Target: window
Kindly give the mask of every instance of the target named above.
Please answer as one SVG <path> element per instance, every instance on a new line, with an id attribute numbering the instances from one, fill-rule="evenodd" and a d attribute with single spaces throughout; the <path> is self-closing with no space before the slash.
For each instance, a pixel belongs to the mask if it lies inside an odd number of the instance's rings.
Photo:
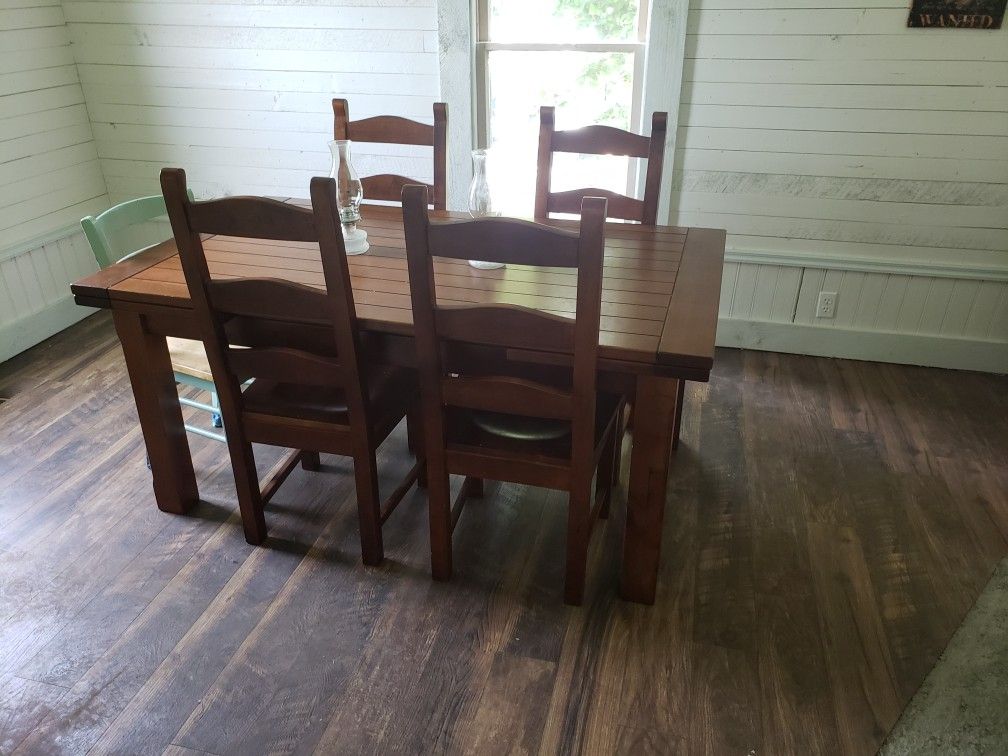
<path id="1" fill-rule="evenodd" d="M 591 124 L 605 124 L 624 129 L 639 130 L 648 18 L 648 0 L 477 0 L 476 111 L 477 138 L 481 146 L 489 146 L 488 167 L 496 209 L 509 214 L 529 215 L 532 208 L 540 105 L 555 105 L 557 129 L 569 129 Z M 558 190 L 592 186 L 634 195 L 640 161 L 635 159 L 557 154 L 554 160 L 553 187 Z"/>

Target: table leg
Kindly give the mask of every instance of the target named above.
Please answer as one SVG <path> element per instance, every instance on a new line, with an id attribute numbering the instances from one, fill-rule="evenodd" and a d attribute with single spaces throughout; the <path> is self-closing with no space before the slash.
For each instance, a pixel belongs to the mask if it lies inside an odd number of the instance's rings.
<path id="1" fill-rule="evenodd" d="M 672 450 L 678 449 L 682 420 L 684 400 L 685 380 L 679 380 L 678 385 L 675 414 L 674 429 L 674 433 L 672 441 Z"/>
<path id="2" fill-rule="evenodd" d="M 627 502 L 627 514 L 620 588 L 622 597 L 627 600 L 647 604 L 654 604 L 659 563 L 666 490 L 676 417 L 676 409 L 680 380 L 643 375 L 638 377 L 634 410 L 632 443 Z"/>
<path id="3" fill-rule="evenodd" d="M 122 345 L 151 469 L 155 496 L 159 510 L 176 514 L 183 514 L 198 501 L 198 490 L 165 337 L 146 331 L 142 314 L 114 310 L 113 315 L 116 330 Z"/>

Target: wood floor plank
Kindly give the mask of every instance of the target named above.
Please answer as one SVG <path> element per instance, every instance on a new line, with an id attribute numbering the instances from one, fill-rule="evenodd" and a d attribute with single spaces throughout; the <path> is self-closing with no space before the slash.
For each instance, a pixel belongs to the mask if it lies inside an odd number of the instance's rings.
<path id="1" fill-rule="evenodd" d="M 688 685 L 692 692 L 689 713 L 685 726 L 687 730 L 687 752 L 700 754 L 749 753 L 776 752 L 776 744 L 764 746 L 761 718 L 761 709 L 765 704 L 760 696 L 754 657 L 751 653 L 728 647 L 695 642 L 689 645 L 693 671 Z"/>
<path id="2" fill-rule="evenodd" d="M 780 753 L 809 754 L 831 754 L 836 752 L 838 736 L 834 696 L 827 672 L 822 639 L 816 626 L 815 605 L 810 594 L 802 594 L 800 585 L 796 592 L 756 593 L 756 647 L 758 691 L 757 697 L 760 702 L 760 725 L 764 747 Z"/>
<path id="3" fill-rule="evenodd" d="M 360 563 L 355 509 L 344 505 L 331 514 L 326 525 L 270 605 L 209 686 L 178 685 L 171 679 L 160 680 L 158 697 L 181 689 L 186 692 L 184 699 L 193 705 L 190 715 L 174 722 L 173 743 L 218 753 L 284 752 L 296 740 L 307 751 L 322 733 L 334 699 L 341 694 L 354 667 L 356 658 L 369 638 L 373 616 L 380 611 L 389 588 L 381 572 L 365 568 Z M 138 705 L 116 724 L 121 745 L 137 742 L 136 730 L 147 731 L 148 725 L 142 720 L 147 707 Z M 393 450 L 400 463 L 390 458 L 394 453 L 387 449 L 378 457 L 384 468 L 383 486 L 395 485 L 405 472 L 403 448 Z M 353 480 L 350 464 L 341 465 L 338 486 L 329 485 L 323 491 L 338 494 L 341 501 L 352 500 Z M 358 592 L 340 591 L 339 578 L 342 570 L 356 570 L 364 584 Z M 250 714 L 240 722 L 230 722 L 232 710 L 239 707 Z M 330 652 L 336 647 L 345 651 L 337 655 Z M 161 733 L 150 732 L 153 743 Z M 178 678 L 178 669 L 168 668 Z"/>
<path id="4" fill-rule="evenodd" d="M 12 753 L 21 741 L 25 739 L 44 718 L 49 707 L 53 706 L 66 692 L 62 687 L 23 678 L 10 673 L 0 674 L 0 753 Z"/>
<path id="5" fill-rule="evenodd" d="M 851 528 L 809 523 L 808 528 L 808 543 L 820 623 L 842 749 L 847 754 L 874 753 L 899 716 L 903 703 L 882 620 L 861 545 Z"/>
<path id="6" fill-rule="evenodd" d="M 241 536 L 237 515 L 230 517 L 188 563 L 77 684 L 73 686 L 55 709 L 19 747 L 19 752 L 28 753 L 53 741 L 69 751 L 89 751 L 142 687 L 168 661 L 177 661 L 171 654 L 176 647 L 189 648 L 189 641 L 207 656 L 191 656 L 207 664 L 223 664 L 265 610 L 275 592 L 300 561 L 301 554 L 281 550 L 251 549 Z M 208 637 L 206 626 L 219 623 L 218 633 Z M 206 673 L 205 667 L 187 669 Z M 149 712 L 159 710 L 160 702 L 156 703 Z"/>
<path id="7" fill-rule="evenodd" d="M 469 736 L 462 747 L 462 753 L 533 753 L 537 750 L 542 716 L 542 712 L 526 705 L 529 700 L 542 700 L 552 688 L 556 670 L 554 664 L 536 659 L 515 656 L 501 652 L 496 655 L 485 679 L 475 711 L 467 723 Z"/>
<path id="8" fill-rule="evenodd" d="M 506 495 L 497 507 L 491 508 L 489 498 L 470 500 L 455 530 L 454 581 L 464 588 L 451 601 L 456 618 L 445 626 L 430 609 L 448 598 L 444 586 L 439 584 L 411 585 L 410 581 L 396 586 L 360 660 L 357 673 L 335 707 L 334 715 L 318 744 L 317 752 L 355 752 L 359 747 L 355 733 L 368 732 L 375 747 L 385 752 L 429 752 L 455 749 L 458 725 L 478 703 L 481 688 L 469 685 L 471 680 L 487 673 L 514 619 L 507 607 L 513 604 L 512 587 L 519 576 L 538 522 L 535 491 L 531 497 L 518 494 L 527 488 L 510 485 L 499 487 Z M 499 568 L 515 545 L 521 545 L 522 559 L 505 574 Z M 428 695 L 433 689 L 439 692 L 433 701 Z"/>
<path id="9" fill-rule="evenodd" d="M 748 461 L 744 440 L 737 431 L 742 421 L 742 396 L 728 379 L 712 383 L 708 400 L 701 409 L 699 447 L 704 452 L 705 468 L 696 492 L 697 499 L 703 502 L 697 513 L 697 558 L 694 603 L 693 639 L 698 642 L 731 648 L 751 653 L 753 648 L 755 603 L 752 555 L 752 522 L 747 494 Z M 735 353 L 723 366 L 727 376 L 737 376 L 742 369 L 740 353 Z"/>
<path id="10" fill-rule="evenodd" d="M 663 560 L 656 601 L 663 609 L 659 616 L 651 616 L 647 609 L 615 600 L 615 590 L 600 590 L 600 599 L 613 602 L 595 617 L 605 626 L 597 652 L 600 659 L 593 681 L 591 715 L 584 725 L 584 751 L 592 753 L 650 753 L 681 752 L 689 746 L 684 727 L 690 716 L 692 661 L 691 653 L 697 556 L 696 541 L 696 508 L 681 505 L 667 526 L 662 545 Z M 696 457 L 690 454 L 675 457 L 669 484 L 669 501 L 682 504 L 694 497 L 702 475 Z M 622 517 L 625 501 L 620 495 L 614 502 L 614 517 Z M 614 587 L 618 577 L 612 574 Z"/>
<path id="11" fill-rule="evenodd" d="M 8 399 L 19 396 L 32 396 L 37 402 L 41 397 L 34 391 L 45 381 L 53 380 L 60 381 L 72 376 L 76 378 L 94 361 L 110 350 L 116 348 L 116 339 L 109 334 L 110 313 L 92 310 L 93 314 L 86 317 L 72 328 L 58 333 L 34 347 L 0 364 L 0 396 Z"/>

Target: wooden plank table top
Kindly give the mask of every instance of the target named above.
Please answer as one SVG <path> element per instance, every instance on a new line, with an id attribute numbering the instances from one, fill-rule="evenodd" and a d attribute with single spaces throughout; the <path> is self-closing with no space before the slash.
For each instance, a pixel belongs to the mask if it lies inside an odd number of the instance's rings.
<path id="1" fill-rule="evenodd" d="M 707 381 L 712 367 L 726 232 L 709 229 L 606 223 L 599 368 L 600 383 L 633 397 L 634 414 L 620 593 L 631 601 L 654 603 L 670 457 L 676 439 L 684 380 Z M 158 506 L 165 511 L 184 514 L 199 498 L 165 340 L 166 336 L 200 338 L 174 240 L 169 240 L 73 284 L 72 289 L 78 304 L 112 309 L 123 348 L 151 465 L 153 487 Z M 412 314 L 400 207 L 365 206 L 362 223 L 371 245 L 367 254 L 348 258 L 354 297 L 360 328 L 382 336 L 387 359 L 413 365 Z M 463 261 L 439 260 L 434 265 L 439 301 L 459 303 L 513 303 L 572 317 L 576 308 L 576 271 L 513 264 L 498 270 L 476 270 Z M 268 277 L 324 287 L 318 244 L 213 236 L 203 240 L 210 270 L 213 277 Z M 577 230 L 579 221 L 556 219 L 545 222 L 554 227 Z M 436 212 L 435 219 L 467 219 L 469 215 Z M 322 318 L 305 326 L 326 325 Z"/>
<path id="2" fill-rule="evenodd" d="M 712 365 L 725 232 L 704 229 L 607 223 L 600 341 L 602 358 L 648 365 L 667 373 L 704 381 Z M 401 211 L 398 207 L 366 206 L 360 226 L 366 230 L 371 247 L 366 254 L 348 258 L 356 306 L 362 329 L 410 335 L 412 320 Z M 575 309 L 576 273 L 568 270 L 515 265 L 495 270 L 477 270 L 463 262 L 444 260 L 435 265 L 439 300 L 451 303 L 512 303 L 572 317 Z M 156 305 L 192 309 L 173 239 L 73 284 L 72 290 L 81 304 L 112 307 L 114 302 Z M 216 236 L 204 241 L 210 272 L 215 277 L 271 277 L 324 287 L 318 248 L 314 243 L 255 240 Z M 577 230 L 576 220 L 550 220 L 548 225 Z M 436 218 L 468 218 L 461 213 L 433 213 Z"/>

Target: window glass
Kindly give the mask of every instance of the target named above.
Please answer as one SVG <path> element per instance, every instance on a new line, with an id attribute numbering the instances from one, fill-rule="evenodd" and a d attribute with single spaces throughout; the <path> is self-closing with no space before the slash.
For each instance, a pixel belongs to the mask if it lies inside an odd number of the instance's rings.
<path id="1" fill-rule="evenodd" d="M 602 123 L 624 129 L 630 128 L 633 69 L 632 54 L 558 51 L 493 51 L 489 52 L 490 97 L 488 102 L 490 147 L 488 158 L 488 170 L 497 209 L 508 214 L 530 214 L 533 202 L 529 189 L 535 185 L 540 105 L 554 105 L 556 109 L 556 129 L 561 130 Z M 554 156 L 553 191 L 592 186 L 623 193 L 627 192 L 628 158 L 608 156 L 585 156 L 559 153 Z"/>
<path id="2" fill-rule="evenodd" d="M 635 131 L 639 126 L 645 31 L 637 26 L 646 21 L 648 5 L 640 0 L 478 0 L 480 25 L 477 47 L 481 74 L 477 79 L 480 143 L 488 145 L 487 170 L 495 209 L 510 215 L 529 215 L 533 209 L 540 105 L 554 106 L 557 130 L 574 129 L 596 123 Z M 626 194 L 635 182 L 641 160 L 609 156 L 586 156 L 558 153 L 553 156 L 552 191 L 596 187 Z"/>
<path id="3" fill-rule="evenodd" d="M 591 42 L 636 40 L 639 11 L 639 0 L 488 0 L 489 29 L 487 39 L 499 42 Z"/>

